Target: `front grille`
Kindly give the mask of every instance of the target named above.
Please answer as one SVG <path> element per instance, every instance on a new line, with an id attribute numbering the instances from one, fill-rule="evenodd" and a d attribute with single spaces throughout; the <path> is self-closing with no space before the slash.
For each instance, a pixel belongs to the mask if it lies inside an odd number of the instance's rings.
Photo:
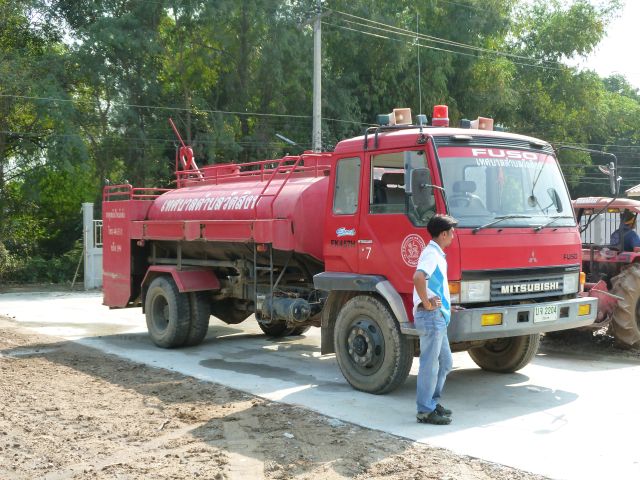
<path id="1" fill-rule="evenodd" d="M 538 276 L 499 278 L 491 279 L 491 301 L 500 301 L 548 297 L 560 295 L 564 292 L 563 275 L 540 275 Z"/>

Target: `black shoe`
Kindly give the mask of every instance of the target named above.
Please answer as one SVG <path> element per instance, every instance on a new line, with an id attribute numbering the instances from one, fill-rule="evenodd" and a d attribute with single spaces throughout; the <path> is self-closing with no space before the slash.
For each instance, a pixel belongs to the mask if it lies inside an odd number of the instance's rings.
<path id="1" fill-rule="evenodd" d="M 446 408 L 440 404 L 439 403 L 436 405 L 435 412 L 442 416 L 450 416 L 452 415 L 452 411 L 451 410 Z"/>
<path id="2" fill-rule="evenodd" d="M 438 414 L 436 410 L 429 413 L 423 412 L 419 412 L 416 417 L 418 423 L 425 423 L 437 425 L 447 425 L 451 423 L 451 418 L 443 415 Z"/>

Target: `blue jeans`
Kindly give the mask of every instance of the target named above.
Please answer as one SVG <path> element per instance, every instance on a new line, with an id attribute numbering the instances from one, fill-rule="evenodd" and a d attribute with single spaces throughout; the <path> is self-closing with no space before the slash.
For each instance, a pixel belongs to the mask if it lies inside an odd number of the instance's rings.
<path id="1" fill-rule="evenodd" d="M 439 310 L 430 311 L 418 310 L 414 318 L 415 327 L 420 336 L 420 361 L 417 382 L 417 412 L 422 413 L 431 413 L 439 402 L 446 378 L 452 367 L 452 357 L 448 339 L 446 322 L 442 314 Z"/>

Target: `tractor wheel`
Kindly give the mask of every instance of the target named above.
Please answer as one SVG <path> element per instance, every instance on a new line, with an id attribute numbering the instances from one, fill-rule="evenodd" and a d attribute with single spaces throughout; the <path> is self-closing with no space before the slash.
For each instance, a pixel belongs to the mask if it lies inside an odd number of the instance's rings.
<path id="1" fill-rule="evenodd" d="M 211 314 L 228 324 L 239 324 L 248 318 L 252 314 L 246 310 L 242 310 L 237 308 L 235 300 L 231 298 L 226 298 L 222 300 L 213 302 L 211 306 Z"/>
<path id="2" fill-rule="evenodd" d="M 540 334 L 532 334 L 523 336 L 502 338 L 489 342 L 482 346 L 469 349 L 468 353 L 474 362 L 484 370 L 503 373 L 512 373 L 524 367 L 530 362 L 537 352 L 540 342 Z"/>
<path id="3" fill-rule="evenodd" d="M 611 293 L 625 298 L 619 301 L 613 312 L 612 322 L 610 324 L 610 331 L 617 341 L 626 346 L 636 346 L 640 345 L 640 265 L 632 265 L 621 271 L 617 276 L 612 279 L 612 288 Z"/>
<path id="4" fill-rule="evenodd" d="M 210 315 L 210 305 L 207 293 L 203 292 L 189 292 L 190 314 L 190 321 L 188 334 L 184 344 L 184 346 L 195 346 L 200 344 L 206 336 L 208 330 Z"/>
<path id="5" fill-rule="evenodd" d="M 266 323 L 262 322 L 260 313 L 256 311 L 255 316 L 260 328 L 267 336 L 279 338 L 279 337 L 292 336 L 296 336 L 304 334 L 305 332 L 309 330 L 310 326 L 306 325 L 295 327 L 287 327 L 286 322 L 282 321 Z"/>
<path id="6" fill-rule="evenodd" d="M 169 277 L 159 276 L 152 281 L 146 294 L 145 303 L 146 322 L 151 339 L 158 346 L 164 348 L 172 348 L 182 346 L 187 338 L 189 332 L 190 314 L 189 299 L 187 294 L 180 293 L 173 279 Z"/>
<path id="7" fill-rule="evenodd" d="M 375 394 L 382 394 L 392 391 L 404 382 L 409 373 L 413 359 L 413 342 L 400 332 L 399 325 L 385 304 L 373 296 L 359 295 L 346 302 L 338 314 L 334 332 L 334 345 L 338 364 L 345 378 L 355 389 Z"/>

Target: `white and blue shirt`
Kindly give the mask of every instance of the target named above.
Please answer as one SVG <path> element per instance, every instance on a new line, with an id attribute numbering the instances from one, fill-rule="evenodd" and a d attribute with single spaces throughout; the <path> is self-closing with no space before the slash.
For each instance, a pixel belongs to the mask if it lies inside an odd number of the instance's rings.
<path id="1" fill-rule="evenodd" d="M 427 280 L 427 292 L 429 297 L 437 296 L 440 297 L 442 304 L 440 310 L 448 326 L 451 315 L 451 306 L 450 295 L 447 276 L 447 268 L 446 255 L 437 243 L 431 240 L 422 252 L 419 258 L 416 270 L 424 273 Z M 413 312 L 415 316 L 417 307 L 421 301 L 414 286 L 413 295 Z"/>

